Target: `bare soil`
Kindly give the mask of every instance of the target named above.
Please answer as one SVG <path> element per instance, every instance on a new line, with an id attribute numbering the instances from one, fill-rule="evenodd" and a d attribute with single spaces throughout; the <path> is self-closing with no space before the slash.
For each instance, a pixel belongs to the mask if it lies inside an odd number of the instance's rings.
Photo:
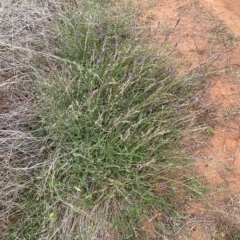
<path id="1" fill-rule="evenodd" d="M 189 147 L 195 150 L 197 170 L 201 177 L 203 176 L 211 190 L 205 201 L 189 201 L 186 205 L 184 210 L 189 220 L 184 227 L 177 232 L 176 239 L 208 240 L 213 239 L 240 239 L 240 117 L 240 59 L 238 38 L 240 37 L 240 0 L 156 0 L 154 1 L 147 1 L 145 6 L 140 6 L 144 9 L 143 19 L 148 22 L 157 45 L 162 42 L 164 34 L 159 34 L 155 31 L 158 25 L 166 26 L 166 32 L 170 28 L 175 30 L 169 35 L 170 46 L 178 46 L 175 50 L 179 62 L 183 64 L 185 70 L 190 71 L 196 66 L 212 67 L 218 72 L 206 80 L 206 92 L 198 98 L 206 109 L 206 123 L 209 127 L 209 136 L 197 139 L 197 144 Z M 149 238 L 154 238 L 150 228 L 145 232 L 150 232 Z"/>

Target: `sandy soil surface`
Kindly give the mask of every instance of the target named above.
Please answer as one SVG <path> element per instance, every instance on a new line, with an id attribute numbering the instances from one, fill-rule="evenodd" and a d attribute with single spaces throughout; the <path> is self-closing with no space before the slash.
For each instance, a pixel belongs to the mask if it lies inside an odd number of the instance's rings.
<path id="1" fill-rule="evenodd" d="M 218 72 L 206 80 L 206 92 L 198 98 L 206 108 L 206 122 L 209 126 L 209 136 L 197 139 L 197 146 L 190 146 L 195 152 L 196 161 L 198 172 L 203 176 L 210 188 L 210 194 L 207 201 L 191 201 L 186 204 L 185 209 L 187 215 L 189 219 L 185 226 L 176 234 L 176 239 L 208 240 L 213 239 L 240 239 L 240 235 L 236 236 L 236 231 L 240 224 L 240 114 L 240 52 L 240 45 L 237 38 L 240 37 L 240 0 L 155 0 L 146 4 L 147 11 L 143 17 L 148 21 L 157 44 L 161 41 L 162 36 L 155 33 L 157 26 L 161 25 L 167 28 L 174 28 L 174 32 L 169 36 L 170 42 L 175 47 L 177 43 L 176 55 L 180 62 L 185 66 L 184 69 L 192 69 L 196 66 L 214 66 Z"/>
<path id="2" fill-rule="evenodd" d="M 240 36 L 240 1 L 238 0 L 201 0 L 202 5 L 207 9 L 211 11 L 214 15 L 225 22 L 228 26 L 231 31 L 238 36 Z"/>

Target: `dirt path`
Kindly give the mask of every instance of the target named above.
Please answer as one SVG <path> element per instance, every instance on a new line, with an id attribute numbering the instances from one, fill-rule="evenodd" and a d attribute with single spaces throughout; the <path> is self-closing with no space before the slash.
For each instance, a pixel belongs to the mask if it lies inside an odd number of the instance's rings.
<path id="1" fill-rule="evenodd" d="M 201 0 L 201 2 L 205 8 L 211 11 L 217 17 L 225 22 L 228 26 L 232 32 L 238 36 L 240 36 L 240 1 L 238 0 Z"/>
<path id="2" fill-rule="evenodd" d="M 170 35 L 170 42 L 174 47 L 177 43 L 176 55 L 181 63 L 190 71 L 196 66 L 213 66 L 219 72 L 210 78 L 206 79 L 206 90 L 205 94 L 199 97 L 206 110 L 206 123 L 209 127 L 208 131 L 211 136 L 201 139 L 197 139 L 197 146 L 190 146 L 195 152 L 195 157 L 198 171 L 207 181 L 211 189 L 209 198 L 206 202 L 198 201 L 191 201 L 186 204 L 185 211 L 189 219 L 185 227 L 178 232 L 178 239 L 206 240 L 215 239 L 240 239 L 240 147 L 240 71 L 240 47 L 237 37 L 240 37 L 240 0 L 234 0 L 155 0 L 154 3 L 149 4 L 147 13 L 143 17 L 148 20 L 157 43 L 163 38 L 163 34 L 155 34 L 155 29 L 160 25 L 164 26 L 168 29 L 175 28 L 174 32 Z"/>

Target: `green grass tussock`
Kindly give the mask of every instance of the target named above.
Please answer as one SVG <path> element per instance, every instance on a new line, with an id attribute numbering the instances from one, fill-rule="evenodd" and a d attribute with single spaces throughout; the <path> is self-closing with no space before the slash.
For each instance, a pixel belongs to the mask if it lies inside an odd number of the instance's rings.
<path id="1" fill-rule="evenodd" d="M 145 28 L 137 26 L 137 14 L 127 5 L 119 6 L 108 1 L 92 1 L 73 1 L 58 3 L 51 2 L 48 7 L 54 16 L 46 26 L 54 31 L 45 36 L 42 44 L 33 45 L 36 56 L 31 63 L 31 100 L 28 104 L 32 112 L 28 123 L 18 125 L 21 129 L 30 133 L 34 140 L 31 147 L 39 150 L 28 157 L 33 160 L 27 165 L 20 165 L 26 168 L 25 176 L 21 171 L 16 180 L 24 185 L 18 193 L 18 200 L 20 207 L 17 221 L 10 226 L 8 232 L 9 239 L 106 239 L 110 236 L 120 239 L 142 239 L 141 222 L 153 208 L 166 217 L 176 216 L 174 201 L 177 191 L 170 186 L 179 179 L 170 179 L 174 171 L 183 166 L 182 160 L 181 140 L 195 131 L 196 113 L 193 109 L 195 104 L 195 88 L 199 83 L 199 74 L 183 76 L 178 76 L 169 59 L 169 54 L 165 48 L 158 50 L 150 45 L 151 37 L 145 34 Z M 164 233 L 161 227 L 158 231 L 159 236 Z"/>

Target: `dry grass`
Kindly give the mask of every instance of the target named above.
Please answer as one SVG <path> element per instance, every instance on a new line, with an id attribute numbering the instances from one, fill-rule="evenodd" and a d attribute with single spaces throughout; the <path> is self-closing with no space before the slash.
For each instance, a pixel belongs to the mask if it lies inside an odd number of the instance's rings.
<path id="1" fill-rule="evenodd" d="M 49 34 L 47 25 L 50 25 L 50 20 L 54 19 L 53 15 L 46 4 L 36 1 L 17 1 L 3 0 L 0 4 L 0 82 L 1 100 L 4 98 L 1 102 L 0 123 L 1 128 L 0 133 L 0 151 L 1 167 L 0 174 L 1 178 L 0 182 L 1 194 L 0 202 L 1 206 L 0 224 L 3 229 L 11 222 L 17 221 L 21 207 L 19 200 L 19 195 L 28 185 L 32 184 L 31 174 L 41 165 L 38 161 L 39 157 L 42 153 L 41 149 L 36 148 L 36 142 L 43 141 L 35 137 L 28 131 L 26 131 L 27 126 L 35 116 L 29 104 L 34 97 L 30 86 L 31 79 L 30 77 L 35 70 L 32 65 L 33 60 L 39 52 L 39 45 L 46 43 L 45 38 Z M 0 238 L 5 239 L 4 235 L 4 231 L 1 231 Z"/>

